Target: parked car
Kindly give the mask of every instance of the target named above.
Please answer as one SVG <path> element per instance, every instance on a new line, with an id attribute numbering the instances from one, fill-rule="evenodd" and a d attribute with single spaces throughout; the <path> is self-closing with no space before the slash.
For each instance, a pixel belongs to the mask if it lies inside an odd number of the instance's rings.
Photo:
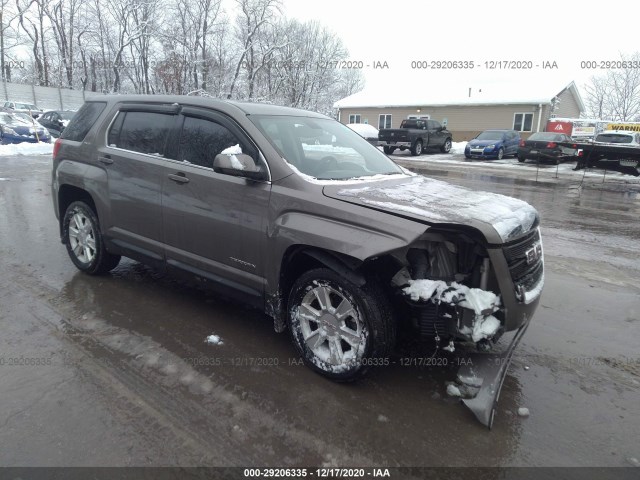
<path id="1" fill-rule="evenodd" d="M 6 101 L 3 107 L 13 112 L 19 112 L 26 113 L 36 118 L 43 113 L 42 109 L 31 103 L 26 102 L 22 102 Z"/>
<path id="2" fill-rule="evenodd" d="M 38 122 L 48 129 L 53 137 L 58 137 L 76 113 L 75 111 L 49 111 L 44 113 L 38 118 Z"/>
<path id="3" fill-rule="evenodd" d="M 613 144 L 623 146 L 640 147 L 640 133 L 631 131 L 617 130 L 606 130 L 596 136 L 593 143 L 600 144 Z"/>
<path id="4" fill-rule="evenodd" d="M 398 148 L 402 151 L 409 149 L 414 157 L 422 154 L 424 148 L 439 148 L 443 153 L 447 153 L 451 150 L 452 142 L 452 134 L 442 125 L 438 121 L 425 119 L 406 119 L 402 121 L 399 129 L 381 129 L 379 132 L 379 146 L 382 146 L 385 154 L 391 154 Z"/>
<path id="5" fill-rule="evenodd" d="M 517 154 L 521 138 L 520 133 L 514 130 L 485 130 L 476 137 L 467 143 L 465 150 L 465 158 L 495 158 L 500 160 L 505 156 Z"/>
<path id="6" fill-rule="evenodd" d="M 568 135 L 549 132 L 539 132 L 533 134 L 526 140 L 521 140 L 517 156 L 519 162 L 525 162 L 526 159 L 532 159 L 550 161 L 558 165 L 562 160 L 574 158 L 577 149 L 572 146 L 560 145 L 561 141 L 570 143 L 574 142 Z"/>
<path id="7" fill-rule="evenodd" d="M 373 126 L 369 124 L 354 123 L 352 124 L 347 124 L 347 126 L 364 138 L 373 145 L 378 145 L 378 137 L 379 133 L 378 129 Z"/>
<path id="8" fill-rule="evenodd" d="M 418 335 L 449 347 L 470 343 L 489 350 L 504 331 L 517 331 L 502 361 L 492 356 L 481 385 L 473 379 L 473 387 L 485 391 L 470 408 L 488 425 L 508 361 L 539 303 L 544 277 L 538 212 L 526 202 L 500 195 L 472 191 L 408 172 L 343 124 L 317 113 L 272 105 L 228 102 L 188 96 L 124 95 L 88 100 L 54 143 L 52 170 L 52 196 L 61 239 L 75 267 L 90 275 L 112 271 L 124 255 L 160 269 L 203 279 L 211 288 L 264 310 L 274 321 L 275 331 L 288 330 L 296 350 L 311 369 L 336 381 L 354 380 L 375 365 L 388 365 L 398 329 L 410 328 Z"/>
<path id="9" fill-rule="evenodd" d="M 47 129 L 37 124 L 37 122 L 35 127 L 32 122 L 19 118 L 13 114 L 4 112 L 0 112 L 0 144 L 13 144 L 25 142 L 35 143 L 40 142 L 50 143 L 51 137 Z"/>

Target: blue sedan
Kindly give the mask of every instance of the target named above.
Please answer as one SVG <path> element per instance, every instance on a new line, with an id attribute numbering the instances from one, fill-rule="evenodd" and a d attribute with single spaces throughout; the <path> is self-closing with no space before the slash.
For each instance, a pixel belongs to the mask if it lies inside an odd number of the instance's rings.
<path id="1" fill-rule="evenodd" d="M 465 158 L 492 158 L 501 159 L 505 156 L 510 155 L 517 155 L 520 141 L 520 134 L 514 130 L 485 130 L 467 144 L 465 148 Z"/>
<path id="2" fill-rule="evenodd" d="M 50 143 L 51 137 L 47 129 L 35 122 L 29 122 L 19 118 L 13 114 L 7 113 L 0 113 L 0 144 L 14 144 L 26 142 L 33 143 L 41 142 Z"/>

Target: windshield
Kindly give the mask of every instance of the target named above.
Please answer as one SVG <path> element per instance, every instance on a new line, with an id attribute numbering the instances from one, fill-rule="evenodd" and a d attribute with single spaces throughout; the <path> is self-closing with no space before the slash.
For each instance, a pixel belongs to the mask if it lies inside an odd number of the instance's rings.
<path id="1" fill-rule="evenodd" d="M 16 103 L 16 109 L 33 110 L 37 110 L 37 108 L 35 105 L 22 103 Z"/>
<path id="2" fill-rule="evenodd" d="M 501 140 L 503 137 L 503 132 L 495 131 L 485 131 L 476 137 L 479 140 Z"/>
<path id="3" fill-rule="evenodd" d="M 627 134 L 615 134 L 601 134 L 596 137 L 596 142 L 609 143 L 632 143 L 632 136 Z"/>
<path id="4" fill-rule="evenodd" d="M 22 120 L 11 114 L 5 113 L 0 113 L 0 124 L 6 125 L 10 125 L 21 126 L 26 124 L 26 122 Z"/>
<path id="5" fill-rule="evenodd" d="M 340 180 L 377 175 L 402 174 L 402 170 L 378 149 L 370 144 L 359 135 L 339 122 L 328 119 L 292 116 L 270 116 L 250 115 L 250 119 L 260 130 L 284 159 L 302 173 L 323 180 Z"/>

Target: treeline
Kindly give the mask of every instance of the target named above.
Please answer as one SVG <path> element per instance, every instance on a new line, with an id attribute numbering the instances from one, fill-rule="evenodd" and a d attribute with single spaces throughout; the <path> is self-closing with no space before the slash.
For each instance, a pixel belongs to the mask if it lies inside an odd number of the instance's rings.
<path id="1" fill-rule="evenodd" d="M 2 0 L 0 39 L 0 67 L 5 81 L 109 93 L 196 94 L 231 99 L 263 101 L 329 113 L 334 102 L 361 89 L 364 83 L 360 71 L 337 68 L 348 53 L 341 41 L 335 34 L 316 22 L 302 22 L 285 17 L 280 0 L 233 0 L 231 11 L 225 11 L 220 0 L 14 0 Z"/>

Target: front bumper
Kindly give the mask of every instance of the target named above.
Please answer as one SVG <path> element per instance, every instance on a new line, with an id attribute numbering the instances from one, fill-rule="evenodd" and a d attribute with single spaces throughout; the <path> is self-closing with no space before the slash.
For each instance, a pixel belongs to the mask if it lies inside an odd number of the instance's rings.
<path id="1" fill-rule="evenodd" d="M 465 149 L 465 155 L 474 158 L 497 158 L 499 152 L 495 149 L 488 149 L 484 147 L 477 148 L 473 148 Z"/>
<path id="2" fill-rule="evenodd" d="M 465 390 L 476 392 L 472 398 L 463 398 L 462 402 L 470 409 L 481 423 L 491 429 L 495 416 L 497 403 L 502 386 L 515 349 L 529 326 L 528 320 L 520 326 L 513 336 L 508 345 L 499 353 L 471 353 L 459 369 L 457 375 L 457 384 L 466 387 Z"/>

